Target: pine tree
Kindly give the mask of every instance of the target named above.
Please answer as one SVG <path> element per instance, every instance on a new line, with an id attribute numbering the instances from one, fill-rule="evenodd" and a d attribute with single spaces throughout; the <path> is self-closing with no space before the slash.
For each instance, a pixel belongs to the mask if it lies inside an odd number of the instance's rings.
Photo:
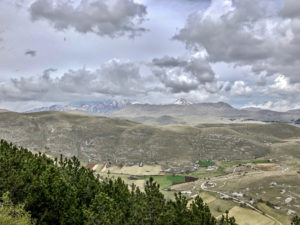
<path id="1" fill-rule="evenodd" d="M 291 225 L 300 225 L 300 217 L 298 216 L 294 216 L 296 217 L 293 217 Z"/>

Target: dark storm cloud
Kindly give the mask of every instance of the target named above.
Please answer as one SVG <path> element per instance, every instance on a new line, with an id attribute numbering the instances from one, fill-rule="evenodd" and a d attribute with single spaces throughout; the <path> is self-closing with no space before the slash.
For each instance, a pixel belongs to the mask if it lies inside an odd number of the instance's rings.
<path id="1" fill-rule="evenodd" d="M 31 17 L 33 21 L 42 20 L 46 20 L 56 29 L 61 31 L 72 28 L 81 33 L 94 33 L 100 36 L 105 36 L 115 37 L 125 35 L 133 37 L 147 30 L 139 25 L 144 21 L 144 18 L 147 13 L 146 6 L 136 3 L 132 0 L 81 0 L 77 6 L 66 0 L 61 1 L 53 0 L 36 0 L 30 7 Z"/>
<path id="2" fill-rule="evenodd" d="M 185 26 L 174 37 L 174 39 L 182 41 L 188 46 L 196 47 L 199 49 L 205 49 L 208 54 L 208 60 L 211 62 L 221 62 L 232 63 L 238 66 L 243 65 L 247 65 L 251 66 L 253 71 L 257 73 L 266 72 L 269 76 L 280 72 L 291 78 L 292 82 L 300 82 L 300 77 L 298 72 L 300 68 L 300 20 L 295 18 L 296 14 L 292 9 L 293 7 L 297 8 L 299 4 L 295 1 L 286 0 L 282 9 L 272 1 L 260 0 L 237 0 L 232 2 L 231 8 L 223 13 L 218 17 L 214 15 L 210 15 L 205 12 L 199 12 L 191 14 L 188 19 Z M 290 17 L 288 19 L 280 17 L 280 13 Z M 220 1 L 213 1 L 212 6 L 220 3 Z"/>
<path id="3" fill-rule="evenodd" d="M 24 54 L 29 56 L 34 57 L 36 56 L 37 52 L 33 50 L 27 50 L 27 52 L 26 50 Z"/>

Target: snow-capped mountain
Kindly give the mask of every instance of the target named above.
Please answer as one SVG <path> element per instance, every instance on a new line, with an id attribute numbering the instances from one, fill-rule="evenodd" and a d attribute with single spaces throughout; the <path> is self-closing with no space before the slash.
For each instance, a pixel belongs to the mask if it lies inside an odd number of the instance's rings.
<path id="1" fill-rule="evenodd" d="M 53 105 L 49 107 L 45 107 L 37 108 L 27 111 L 24 113 L 29 113 L 45 111 L 61 111 L 68 112 L 73 111 L 86 113 L 97 114 L 110 114 L 121 109 L 122 109 L 127 106 L 133 104 L 128 100 L 117 101 L 115 100 L 105 100 L 103 101 L 91 102 L 71 103 L 73 104 L 63 105 Z"/>
<path id="2" fill-rule="evenodd" d="M 179 105 L 188 105 L 192 104 L 192 103 L 183 98 L 179 98 L 181 99 L 177 99 L 174 103 L 174 104 Z"/>

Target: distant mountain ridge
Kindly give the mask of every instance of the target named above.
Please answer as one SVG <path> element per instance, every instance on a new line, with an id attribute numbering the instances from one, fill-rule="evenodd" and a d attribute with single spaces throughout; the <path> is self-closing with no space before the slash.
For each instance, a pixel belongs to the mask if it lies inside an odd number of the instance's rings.
<path id="1" fill-rule="evenodd" d="M 233 116 L 239 113 L 241 111 L 223 102 L 219 102 L 217 103 L 205 103 L 183 104 L 166 104 L 162 105 L 142 104 L 138 104 L 130 105 L 114 113 L 116 115 L 121 115 L 142 116 L 140 115 L 147 116 L 160 116 L 164 115 L 179 116 L 190 116 L 194 115 L 201 116 Z"/>
<path id="2" fill-rule="evenodd" d="M 229 104 L 223 102 L 211 103 L 193 103 L 183 98 L 181 98 L 170 104 L 144 104 L 135 102 L 128 100 L 123 100 L 119 101 L 113 100 L 106 100 L 94 102 L 85 102 L 62 105 L 55 105 L 48 107 L 37 108 L 26 112 L 27 113 L 46 111 L 78 112 L 80 113 L 112 115 L 113 116 L 129 118 L 138 117 L 161 117 L 165 116 L 180 117 L 193 116 L 226 118 L 234 120 L 234 119 L 255 120 L 267 122 L 285 122 L 292 123 L 300 118 L 300 109 L 291 110 L 286 112 L 280 112 L 258 108 L 253 107 L 238 109 L 233 107 Z"/>
<path id="3" fill-rule="evenodd" d="M 11 111 L 4 109 L 0 109 L 0 113 L 9 112 Z"/>
<path id="4" fill-rule="evenodd" d="M 79 112 L 93 114 L 110 114 L 127 106 L 131 104 L 133 104 L 128 100 L 117 101 L 115 100 L 103 100 L 105 101 L 89 102 L 76 103 L 65 105 L 53 105 L 49 107 L 45 107 L 37 108 L 27 111 L 24 113 L 29 113 L 47 111 L 51 111 L 72 112 Z"/>
<path id="5" fill-rule="evenodd" d="M 138 117 L 142 116 L 159 117 L 166 115 L 180 118 L 181 117 L 197 116 L 204 117 L 215 117 L 233 119 L 254 120 L 266 122 L 281 122 L 292 123 L 300 118 L 300 110 L 294 110 L 286 112 L 279 112 L 275 111 L 256 108 L 251 108 L 239 109 L 235 108 L 228 104 L 223 102 L 211 103 L 194 103 L 186 104 L 186 100 L 179 100 L 177 104 L 154 105 L 148 104 L 138 104 L 130 105 L 120 110 L 113 113 L 114 115 L 124 117 Z"/>
<path id="6" fill-rule="evenodd" d="M 243 110 L 255 112 L 263 110 L 262 108 L 254 107 L 246 107 L 244 108 L 241 109 Z"/>
<path id="7" fill-rule="evenodd" d="M 300 114 L 300 109 L 292 109 L 294 110 L 290 110 L 287 112 L 294 114 Z"/>

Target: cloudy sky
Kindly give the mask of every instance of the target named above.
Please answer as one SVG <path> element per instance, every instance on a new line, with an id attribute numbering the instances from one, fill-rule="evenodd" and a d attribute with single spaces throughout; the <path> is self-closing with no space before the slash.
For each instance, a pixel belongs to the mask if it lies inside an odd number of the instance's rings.
<path id="1" fill-rule="evenodd" d="M 128 99 L 139 102 L 159 104 L 170 103 L 182 97 L 192 102 L 214 102 L 223 101 L 238 107 L 246 107 L 253 106 L 283 111 L 300 107 L 300 0 L 137 0 L 0 0 L 0 107 L 17 111 L 23 111 L 37 107 L 72 102 L 111 99 Z"/>

